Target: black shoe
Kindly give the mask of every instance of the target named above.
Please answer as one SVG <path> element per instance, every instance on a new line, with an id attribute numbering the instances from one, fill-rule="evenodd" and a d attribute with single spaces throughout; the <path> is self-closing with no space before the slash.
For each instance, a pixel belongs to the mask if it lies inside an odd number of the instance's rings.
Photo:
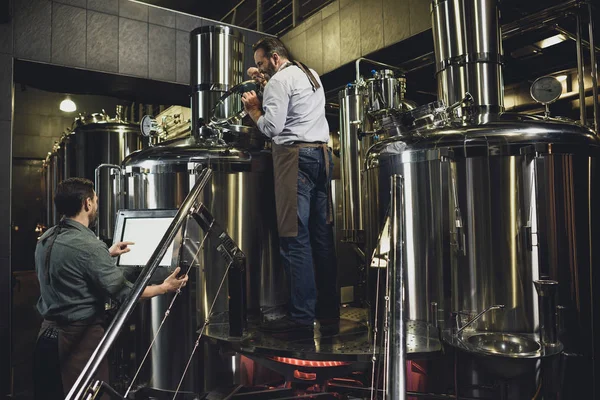
<path id="1" fill-rule="evenodd" d="M 308 324 L 297 321 L 288 316 L 283 316 L 285 317 L 279 319 L 268 321 L 264 323 L 260 326 L 260 330 L 265 332 L 276 333 L 280 333 L 295 332 L 299 331 L 304 332 L 312 332 L 314 326 L 312 323 Z"/>

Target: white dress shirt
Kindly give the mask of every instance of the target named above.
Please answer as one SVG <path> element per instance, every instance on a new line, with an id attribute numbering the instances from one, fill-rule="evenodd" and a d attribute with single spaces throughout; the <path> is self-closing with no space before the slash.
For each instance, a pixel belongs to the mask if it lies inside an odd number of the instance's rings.
<path id="1" fill-rule="evenodd" d="M 285 145 L 294 142 L 327 142 L 329 138 L 329 129 L 325 114 L 325 100 L 324 91 L 320 79 L 314 70 L 310 70 L 320 84 L 320 88 L 314 91 L 309 79 L 303 71 L 294 64 L 279 70 L 268 82 L 264 90 L 262 106 L 264 114 L 258 119 L 257 124 L 260 131 L 279 145 Z"/>

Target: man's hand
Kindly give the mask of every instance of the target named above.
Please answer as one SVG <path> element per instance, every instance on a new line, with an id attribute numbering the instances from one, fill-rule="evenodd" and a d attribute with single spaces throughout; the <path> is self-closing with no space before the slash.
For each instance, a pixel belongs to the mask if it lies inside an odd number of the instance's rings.
<path id="1" fill-rule="evenodd" d="M 241 98 L 244 105 L 245 110 L 255 123 L 256 123 L 262 114 L 261 107 L 261 103 L 255 91 L 250 91 L 252 92 L 247 92 L 243 94 Z"/>
<path id="2" fill-rule="evenodd" d="M 261 86 L 263 86 L 266 84 L 266 80 L 264 74 L 261 73 L 258 68 L 254 67 L 250 67 L 247 71 L 248 76 Z"/>
<path id="3" fill-rule="evenodd" d="M 187 274 L 181 277 L 177 277 L 181 270 L 180 267 L 177 267 L 172 274 L 167 277 L 161 285 L 163 289 L 167 292 L 174 292 L 183 287 L 187 284 L 188 280 L 188 276 Z"/>
<path id="4" fill-rule="evenodd" d="M 112 257 L 116 257 L 120 255 L 129 252 L 131 249 L 127 246 L 131 245 L 133 245 L 136 243 L 132 242 L 118 242 L 109 248 L 109 253 Z"/>

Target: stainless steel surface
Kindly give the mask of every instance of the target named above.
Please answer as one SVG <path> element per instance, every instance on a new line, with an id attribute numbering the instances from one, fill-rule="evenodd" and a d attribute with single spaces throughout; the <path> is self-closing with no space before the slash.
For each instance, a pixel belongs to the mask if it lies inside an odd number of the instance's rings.
<path id="1" fill-rule="evenodd" d="M 590 71 L 592 82 L 593 95 L 594 129 L 597 135 L 600 135 L 600 115 L 598 95 L 598 71 L 596 53 L 596 49 L 594 43 L 595 40 L 594 35 L 594 11 L 591 2 L 587 2 L 587 7 L 589 22 L 589 29 L 590 59 L 591 71 Z"/>
<path id="2" fill-rule="evenodd" d="M 201 119 L 205 125 L 210 121 L 212 109 L 224 93 L 234 86 L 242 82 L 244 73 L 243 68 L 245 46 L 243 35 L 238 31 L 228 26 L 205 26 L 194 30 L 190 34 L 191 55 L 190 60 L 190 84 L 192 91 L 192 133 L 196 136 L 200 135 Z M 224 105 L 225 115 L 233 115 L 235 110 L 239 110 L 239 104 L 232 99 Z"/>
<path id="3" fill-rule="evenodd" d="M 534 283 L 538 296 L 539 314 L 539 334 L 542 343 L 547 346 L 559 345 L 558 336 L 558 325 L 557 316 L 558 310 L 557 306 L 558 282 L 550 280 L 535 280 Z"/>
<path id="4" fill-rule="evenodd" d="M 474 317 L 467 322 L 457 330 L 455 334 L 458 336 L 467 328 L 477 321 L 484 315 L 490 311 L 503 309 L 506 307 L 503 305 L 494 305 L 488 307 L 484 310 L 479 313 Z"/>
<path id="5" fill-rule="evenodd" d="M 503 111 L 504 106 L 501 35 L 497 0 L 433 0 L 432 5 L 433 30 L 438 88 L 438 99 L 450 104 L 460 101 L 468 91 L 475 97 L 475 112 Z"/>
<path id="6" fill-rule="evenodd" d="M 102 164 L 120 165 L 123 160 L 130 154 L 143 148 L 144 144 L 137 124 L 132 124 L 108 118 L 105 114 L 93 114 L 89 116 L 83 116 L 75 123 L 73 131 L 62 142 L 66 148 L 65 153 L 67 161 L 64 165 L 63 173 L 64 179 L 72 177 L 80 177 L 96 181 L 96 168 Z M 113 174 L 110 169 L 103 169 L 100 173 L 98 181 L 100 185 L 98 225 L 98 234 L 101 239 L 111 241 L 114 230 L 114 225 L 119 205 L 116 194 L 120 192 L 118 175 Z"/>
<path id="7" fill-rule="evenodd" d="M 343 231 L 341 240 L 356 243 L 364 243 L 364 237 L 362 196 L 364 192 L 361 171 L 363 167 L 361 163 L 366 152 L 367 139 L 359 136 L 360 131 L 364 129 L 365 111 L 367 99 L 365 92 L 356 85 L 350 85 L 339 93 L 340 104 L 340 139 L 341 181 L 343 189 L 342 194 L 342 204 L 343 214 L 342 227 Z"/>
<path id="8" fill-rule="evenodd" d="M 94 186 L 96 194 L 99 198 L 105 194 L 102 191 L 102 186 L 101 177 L 103 169 L 108 169 L 110 175 L 116 174 L 118 176 L 115 181 L 116 185 L 115 184 L 114 201 L 114 210 L 119 210 L 122 203 L 121 174 L 121 170 L 120 165 L 112 164 L 101 164 L 95 169 L 94 180 Z M 96 234 L 99 238 L 100 225 L 101 224 L 97 224 L 96 229 Z M 116 211 L 115 214 L 116 217 Z"/>
<path id="9" fill-rule="evenodd" d="M 388 64 L 383 63 L 373 60 L 362 57 L 359 57 L 355 62 L 355 83 L 357 83 L 361 82 L 360 69 L 360 63 L 362 62 L 366 62 L 370 64 L 389 69 L 395 70 L 402 74 L 403 70 L 399 67 Z"/>
<path id="10" fill-rule="evenodd" d="M 174 238 L 185 222 L 189 214 L 211 177 L 212 171 L 206 167 L 200 174 L 194 186 L 184 200 L 170 225 L 132 288 L 131 292 L 120 308 L 94 352 L 66 397 L 66 399 L 81 399 L 85 398 L 98 368 L 110 349 L 128 319 L 132 315 L 137 303 Z"/>
<path id="11" fill-rule="evenodd" d="M 525 337 L 512 334 L 498 333 L 480 333 L 468 337 L 466 340 L 467 345 L 473 346 L 477 350 L 486 353 L 519 357 L 522 357 L 533 354 L 540 350 L 540 345 L 534 340 Z"/>
<path id="12" fill-rule="evenodd" d="M 396 109 L 401 110 L 403 107 L 402 100 L 404 100 L 404 95 L 406 91 L 406 81 L 404 77 L 397 78 L 392 70 L 373 71 L 373 77 L 366 81 L 369 102 L 368 107 L 368 112 L 372 114 L 392 109 Z"/>
<path id="13" fill-rule="evenodd" d="M 404 294 L 405 284 L 403 252 L 404 230 L 405 223 L 404 218 L 403 186 L 402 177 L 398 175 L 392 175 L 390 184 L 391 190 L 390 217 L 391 221 L 390 228 L 391 247 L 390 252 L 390 260 L 387 270 L 388 289 L 387 294 L 388 313 L 386 313 L 388 320 L 388 327 L 386 351 L 385 357 L 387 366 L 386 375 L 385 398 L 390 400 L 395 399 L 406 399 L 406 391 L 407 387 L 406 376 L 406 336 Z"/>
<path id="14" fill-rule="evenodd" d="M 576 32 L 576 50 L 577 60 L 578 80 L 578 84 L 580 111 L 580 122 L 582 126 L 586 126 L 587 122 L 585 102 L 585 91 L 584 76 L 585 72 L 584 59 L 584 55 L 582 45 L 582 38 L 583 30 L 582 26 L 581 15 L 578 13 L 576 16 L 576 25 L 577 23 Z"/>
<path id="15" fill-rule="evenodd" d="M 217 221 L 247 256 L 247 301 L 249 316 L 258 319 L 265 315 L 272 317 L 280 314 L 287 299 L 282 268 L 280 268 L 278 240 L 276 226 L 271 156 L 269 152 L 251 151 L 224 146 L 207 146 L 198 144 L 191 138 L 166 142 L 132 155 L 123 162 L 124 175 L 125 209 L 169 209 L 178 208 L 197 178 L 197 171 L 200 166 L 210 166 L 213 170 L 212 182 L 203 192 L 200 199 Z M 192 264 L 196 275 L 195 295 L 188 300 L 195 304 L 196 314 L 187 317 L 200 323 L 204 322 L 223 275 L 225 264 L 218 250 L 209 241 L 199 250 L 202 232 L 196 223 L 188 223 L 182 258 L 184 263 Z M 161 389 L 172 390 L 176 384 L 161 365 L 170 365 L 181 352 L 179 343 L 167 341 L 156 348 L 153 364 L 152 376 L 145 378 L 154 382 L 165 382 Z M 216 300 L 211 321 L 216 323 L 226 321 L 228 307 L 227 282 Z M 202 378 L 192 382 L 202 389 L 201 381 L 212 385 L 211 377 L 219 372 L 209 365 L 213 358 L 198 357 L 205 364 Z M 180 321 L 176 330 L 182 342 L 193 343 L 194 329 Z M 169 303 L 154 298 L 147 312 L 161 316 Z M 140 334 L 150 335 L 154 327 L 148 325 L 148 331 Z"/>
<path id="16" fill-rule="evenodd" d="M 340 311 L 340 319 L 339 332 L 321 331 L 320 325 L 316 325 L 313 337 L 296 337 L 292 334 L 287 337 L 274 336 L 260 331 L 256 322 L 249 320 L 247 335 L 240 341 L 232 342 L 228 336 L 228 323 L 217 323 L 211 324 L 206 328 L 205 335 L 234 350 L 246 353 L 271 356 L 275 354 L 279 356 L 321 361 L 338 360 L 365 362 L 370 363 L 373 353 L 373 347 L 369 337 L 367 322 L 367 309 L 360 309 L 348 307 L 342 307 Z M 406 321 L 406 333 L 407 359 L 413 359 L 417 360 L 439 355 L 442 349 L 438 331 L 427 324 L 415 321 Z M 375 348 L 379 352 L 379 345 Z"/>

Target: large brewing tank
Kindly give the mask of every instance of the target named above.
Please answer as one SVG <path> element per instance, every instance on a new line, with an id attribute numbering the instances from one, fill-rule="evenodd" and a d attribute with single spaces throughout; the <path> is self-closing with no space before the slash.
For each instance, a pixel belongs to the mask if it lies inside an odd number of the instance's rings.
<path id="1" fill-rule="evenodd" d="M 244 51 L 244 38 L 241 32 L 230 27 L 217 25 L 197 28 L 190 33 L 191 65 L 190 85 L 192 92 L 191 98 L 192 118 L 192 134 L 196 136 L 201 135 L 200 130 L 201 126 L 210 122 L 213 108 L 222 95 L 243 81 Z M 231 97 L 221 108 L 223 115 L 234 115 L 239 105 L 239 101 Z"/>
<path id="2" fill-rule="evenodd" d="M 118 167 L 126 156 L 144 147 L 144 140 L 140 134 L 138 125 L 121 120 L 119 116 L 111 118 L 105 112 L 78 116 L 73 125 L 73 130 L 62 137 L 60 144 L 59 162 L 63 179 L 74 177 L 81 177 L 96 181 L 95 171 L 98 166 L 109 164 Z M 117 212 L 120 207 L 118 203 L 121 196 L 114 196 L 119 190 L 120 177 L 114 174 L 115 168 L 102 168 L 100 172 L 97 188 L 99 199 L 99 211 L 97 231 L 100 238 L 107 241 L 112 239 Z"/>
<path id="3" fill-rule="evenodd" d="M 125 209 L 177 209 L 193 185 L 201 167 L 213 168 L 213 176 L 199 199 L 247 256 L 247 303 L 249 316 L 257 318 L 284 306 L 285 299 L 283 272 L 280 267 L 275 212 L 271 152 L 238 149 L 227 146 L 208 146 L 199 144 L 192 138 L 163 143 L 132 155 L 124 161 L 126 202 Z M 187 225 L 186 241 L 182 249 L 184 263 L 193 266 L 192 273 L 196 284 L 183 293 L 189 298 L 178 305 L 169 318 L 168 325 L 178 339 L 174 341 L 169 331 L 162 332 L 152 352 L 152 386 L 164 390 L 174 390 L 195 341 L 196 331 L 208 316 L 208 311 L 217 293 L 226 268 L 214 242 L 208 241 L 200 251 L 198 246 L 204 235 L 193 220 Z M 212 323 L 227 322 L 228 290 L 226 279 L 214 307 L 211 319 Z M 151 300 L 152 315 L 161 316 L 171 300 L 165 295 Z M 191 378 L 186 384 L 188 390 L 197 390 L 202 380 L 189 371 Z M 202 372 L 204 381 L 213 376 L 218 369 L 205 367 Z M 186 311 L 186 303 L 193 305 Z"/>
<path id="4" fill-rule="evenodd" d="M 46 169 L 46 205 L 47 227 L 53 226 L 59 221 L 60 217 L 56 210 L 56 206 L 54 202 L 54 198 L 56 191 L 58 185 L 64 176 L 58 154 L 59 154 L 59 143 L 55 142 L 45 161 Z"/>
<path id="5" fill-rule="evenodd" d="M 414 103 L 405 99 L 406 87 L 406 81 L 404 77 L 397 77 L 392 70 L 386 69 L 378 71 L 373 70 L 371 78 L 350 84 L 339 92 L 340 112 L 340 143 L 341 179 L 342 185 L 345 189 L 342 193 L 342 235 L 341 240 L 357 244 L 364 250 L 365 238 L 365 227 L 370 222 L 365 219 L 363 203 L 368 200 L 363 197 L 368 193 L 365 189 L 362 174 L 366 157 L 366 152 L 370 146 L 389 135 L 391 131 L 381 129 L 386 120 L 394 113 L 410 110 L 414 107 Z"/>

